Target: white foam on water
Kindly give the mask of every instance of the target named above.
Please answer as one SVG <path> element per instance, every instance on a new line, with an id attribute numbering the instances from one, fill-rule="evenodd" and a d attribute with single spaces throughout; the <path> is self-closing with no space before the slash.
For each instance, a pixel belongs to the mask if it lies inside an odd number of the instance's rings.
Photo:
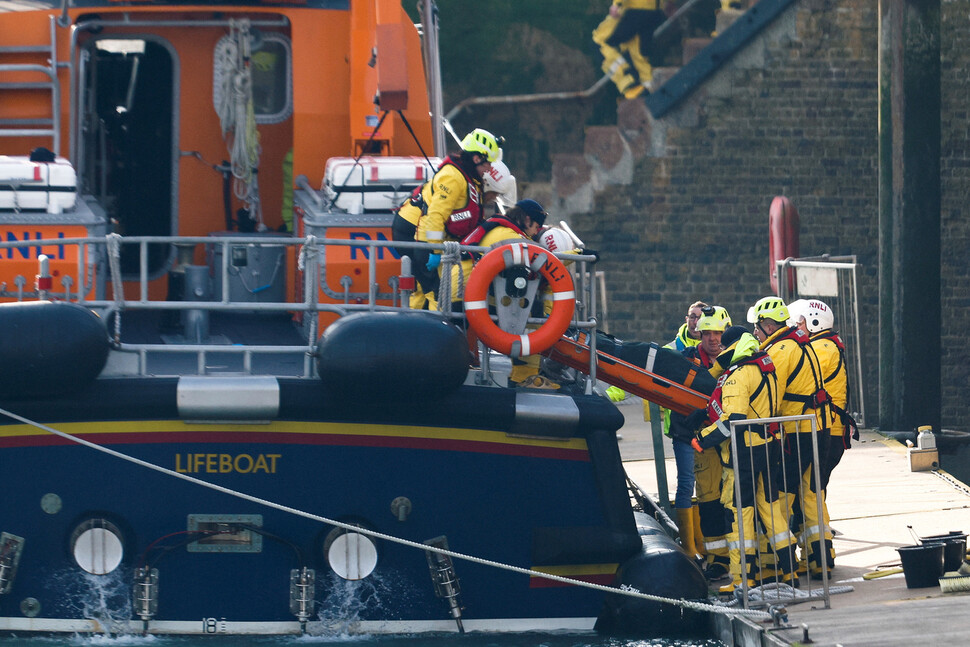
<path id="1" fill-rule="evenodd" d="M 372 636 L 358 634 L 355 630 L 362 617 L 378 615 L 385 608 L 383 599 L 394 599 L 394 606 L 399 606 L 401 601 L 413 598 L 413 592 L 404 580 L 388 573 L 380 574 L 376 572 L 364 580 L 352 581 L 344 580 L 332 572 L 324 599 L 318 602 L 318 623 L 313 623 L 308 629 L 311 633 L 300 638 L 306 641 L 325 639 L 354 640 L 373 640 Z"/>

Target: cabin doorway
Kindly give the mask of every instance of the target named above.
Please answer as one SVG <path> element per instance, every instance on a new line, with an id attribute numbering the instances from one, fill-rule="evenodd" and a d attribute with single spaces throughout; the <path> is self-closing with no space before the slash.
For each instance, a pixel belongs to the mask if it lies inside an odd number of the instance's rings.
<path id="1" fill-rule="evenodd" d="M 104 207 L 115 231 L 126 236 L 166 236 L 174 234 L 173 205 L 177 191 L 173 178 L 175 159 L 174 142 L 175 70 L 174 56 L 165 44 L 151 39 L 102 37 L 87 43 L 83 58 L 82 85 L 81 139 L 82 179 L 85 191 L 96 196 Z M 148 276 L 156 277 L 167 269 L 171 254 L 171 245 L 154 243 L 148 247 Z M 139 271 L 139 250 L 137 245 L 124 245 L 121 254 L 121 269 L 126 278 L 135 278 Z"/>

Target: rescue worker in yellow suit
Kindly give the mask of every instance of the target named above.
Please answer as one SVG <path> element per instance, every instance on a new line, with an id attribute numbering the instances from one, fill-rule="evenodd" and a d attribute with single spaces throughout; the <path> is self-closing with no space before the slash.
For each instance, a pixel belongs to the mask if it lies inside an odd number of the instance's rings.
<path id="1" fill-rule="evenodd" d="M 529 199 L 525 199 L 517 202 L 503 214 L 497 214 L 484 221 L 460 241 L 462 245 L 488 247 L 497 246 L 501 243 L 523 240 L 534 241 L 545 222 L 548 214 L 539 202 Z M 452 299 L 459 308 L 461 300 L 457 292 L 459 266 L 466 282 L 473 269 L 474 263 L 482 255 L 463 254 L 461 263 L 453 268 Z"/>
<path id="2" fill-rule="evenodd" d="M 775 415 L 786 416 L 815 413 L 819 457 L 824 455 L 829 433 L 828 416 L 828 396 L 824 388 L 821 366 L 806 332 L 787 326 L 790 313 L 784 301 L 774 295 L 761 299 L 749 309 L 747 319 L 755 325 L 755 335 L 774 363 L 779 385 L 779 404 Z M 785 483 L 788 516 L 795 514 L 793 525 L 807 554 L 806 567 L 810 576 L 821 577 L 822 568 L 832 569 L 829 556 L 833 538 L 825 520 L 828 516 L 823 497 L 819 497 L 820 487 L 816 480 L 812 428 L 809 420 L 784 424 L 785 462 Z"/>
<path id="3" fill-rule="evenodd" d="M 834 315 L 827 304 L 817 299 L 795 301 L 789 305 L 790 317 L 787 324 L 801 328 L 809 334 L 812 346 L 818 356 L 824 380 L 825 389 L 831 399 L 829 416 L 830 434 L 824 455 L 820 455 L 821 492 L 825 495 L 832 472 L 841 460 L 845 450 L 851 447 L 851 441 L 860 439 L 856 423 L 848 413 L 848 375 L 844 341 L 834 329 Z M 831 527 L 826 508 L 825 513 L 826 528 Z M 834 565 L 834 547 L 830 552 L 830 558 Z"/>
<path id="4" fill-rule="evenodd" d="M 604 73 L 609 74 L 620 92 L 626 99 L 634 99 L 642 94 L 652 79 L 652 67 L 648 59 L 653 33 L 664 21 L 665 15 L 658 7 L 658 0 L 613 0 L 608 15 L 592 33 L 593 41 L 599 46 L 604 59 L 602 66 Z"/>
<path id="5" fill-rule="evenodd" d="M 492 247 L 522 240 L 535 241 L 548 215 L 540 203 L 530 199 L 519 200 L 504 214 L 496 214 L 480 225 L 461 241 L 461 245 Z M 512 358 L 512 366 L 508 379 L 509 386 L 558 390 L 559 385 L 539 375 L 540 355 L 533 355 L 520 358 Z M 452 269 L 452 311 L 461 310 L 462 304 L 457 292 L 459 281 L 458 273 L 459 265 Z M 473 269 L 473 259 L 469 257 L 462 260 L 460 267 L 466 281 Z"/>
<path id="6" fill-rule="evenodd" d="M 859 435 L 855 422 L 848 413 L 848 377 L 845 345 L 838 332 L 834 330 L 834 315 L 827 304 L 817 299 L 795 301 L 789 305 L 790 317 L 788 324 L 800 328 L 809 334 L 812 346 L 820 362 L 826 392 L 831 399 L 829 416 L 830 438 L 824 457 L 820 455 L 821 489 L 826 489 L 833 470 L 840 462 L 846 449 L 851 448 L 851 440 L 859 440 Z"/>
<path id="7" fill-rule="evenodd" d="M 731 326 L 723 333 L 721 345 L 725 347 L 716 360 L 718 367 L 724 369 L 709 400 L 707 409 L 696 411 L 688 417 L 688 425 L 696 427 L 705 424 L 691 444 L 698 453 L 716 446 L 726 473 L 722 500 L 734 518 L 728 537 L 732 583 L 720 588 L 720 592 L 730 592 L 742 582 L 741 553 L 743 549 L 747 571 L 744 575 L 749 587 L 756 585 L 757 540 L 755 530 L 756 516 L 767 532 L 769 541 L 778 557 L 778 565 L 782 573 L 781 581 L 797 586 L 795 572 L 795 540 L 788 526 L 787 515 L 780 497 L 778 481 L 781 449 L 771 430 L 760 424 L 736 426 L 734 432 L 738 452 L 738 470 L 735 474 L 731 450 L 731 421 L 770 417 L 775 409 L 779 388 L 771 358 L 758 348 L 758 341 L 741 326 Z M 736 498 L 735 482 L 740 490 L 740 499 Z"/>
<path id="8" fill-rule="evenodd" d="M 475 129 L 464 137 L 460 144 L 461 153 L 447 156 L 432 178 L 413 193 L 398 209 L 392 224 L 392 239 L 396 241 L 411 241 L 441 243 L 448 240 L 459 241 L 477 227 L 483 217 L 484 197 L 482 177 L 490 168 L 491 163 L 501 158 L 499 142 L 491 133 L 482 129 Z M 411 296 L 411 307 L 415 309 L 438 309 L 434 294 L 439 284 L 440 251 L 401 250 L 412 258 L 412 271 L 419 284 Z"/>

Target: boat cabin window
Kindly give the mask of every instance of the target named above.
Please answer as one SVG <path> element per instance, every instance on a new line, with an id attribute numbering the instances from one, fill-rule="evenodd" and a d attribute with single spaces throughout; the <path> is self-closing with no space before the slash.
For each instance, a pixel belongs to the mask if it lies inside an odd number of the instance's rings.
<path id="1" fill-rule="evenodd" d="M 254 30 L 250 31 L 252 51 L 250 58 L 251 62 L 252 96 L 256 124 L 269 124 L 281 122 L 289 118 L 292 112 L 292 84 L 290 43 L 288 38 L 282 34 L 266 33 Z M 217 110 L 224 100 L 223 78 L 226 72 L 221 66 L 225 65 L 226 57 L 220 54 L 233 46 L 231 35 L 227 35 L 216 44 L 216 68 L 213 75 L 213 102 Z"/>

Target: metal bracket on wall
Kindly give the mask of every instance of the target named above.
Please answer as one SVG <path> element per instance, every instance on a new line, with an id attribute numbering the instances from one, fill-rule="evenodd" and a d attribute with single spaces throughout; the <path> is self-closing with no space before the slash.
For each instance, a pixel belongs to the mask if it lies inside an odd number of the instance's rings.
<path id="1" fill-rule="evenodd" d="M 684 100 L 710 76 L 729 60 L 756 35 L 792 4 L 796 0 L 760 0 L 685 65 L 661 87 L 647 97 L 646 102 L 649 109 L 654 118 L 660 118 Z"/>

